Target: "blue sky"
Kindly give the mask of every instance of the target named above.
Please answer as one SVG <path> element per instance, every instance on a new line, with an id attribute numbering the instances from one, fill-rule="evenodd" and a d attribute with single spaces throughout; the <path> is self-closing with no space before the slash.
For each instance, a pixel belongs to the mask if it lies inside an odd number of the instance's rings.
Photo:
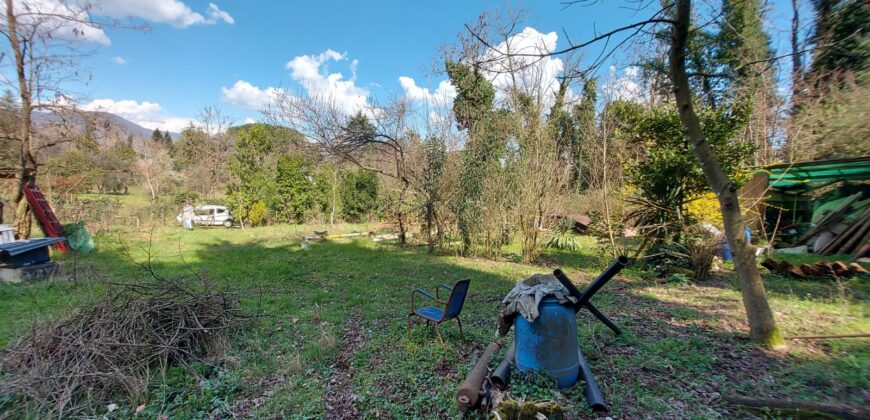
<path id="1" fill-rule="evenodd" d="M 419 98 L 441 94 L 449 98 L 449 86 L 439 85 L 445 77 L 432 72 L 439 65 L 440 47 L 456 43 L 464 23 L 475 21 L 482 12 L 506 11 L 512 4 L 501 1 L 260 1 L 238 0 L 103 0 L 101 7 L 91 12 L 114 17 L 132 17 L 133 22 L 149 25 L 148 31 L 105 28 L 95 53 L 81 63 L 91 78 L 86 86 L 74 89 L 82 96 L 76 99 L 87 108 L 112 111 L 145 126 L 178 131 L 205 106 L 215 105 L 239 123 L 260 118 L 259 108 L 278 87 L 300 94 L 319 89 L 346 96 L 349 102 L 372 100 L 392 94 L 407 94 Z M 651 13 L 630 10 L 631 2 L 604 0 L 589 6 L 563 7 L 560 1 L 527 1 L 522 4 L 527 13 L 523 23 L 562 48 L 566 46 L 565 32 L 575 41 L 589 38 L 596 28 L 599 32 L 629 23 Z M 767 24 L 774 37 L 774 47 L 786 52 L 791 9 L 788 0 L 774 0 Z M 586 55 L 593 56 L 599 51 L 593 48 Z M 622 76 L 623 68 L 616 69 L 616 77 Z"/>

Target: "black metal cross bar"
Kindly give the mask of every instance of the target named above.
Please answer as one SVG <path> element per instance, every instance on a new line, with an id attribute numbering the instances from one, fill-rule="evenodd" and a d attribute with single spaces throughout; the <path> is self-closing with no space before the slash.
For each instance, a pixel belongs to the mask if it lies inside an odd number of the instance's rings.
<path id="1" fill-rule="evenodd" d="M 620 256 L 604 270 L 592 284 L 582 292 L 574 286 L 570 279 L 565 274 L 561 269 L 554 270 L 553 274 L 568 291 L 579 300 L 573 305 L 576 312 L 584 308 L 588 310 L 597 318 L 617 334 L 621 334 L 621 330 L 618 327 L 596 308 L 592 305 L 591 300 L 594 295 L 614 276 L 630 262 L 626 256 Z"/>

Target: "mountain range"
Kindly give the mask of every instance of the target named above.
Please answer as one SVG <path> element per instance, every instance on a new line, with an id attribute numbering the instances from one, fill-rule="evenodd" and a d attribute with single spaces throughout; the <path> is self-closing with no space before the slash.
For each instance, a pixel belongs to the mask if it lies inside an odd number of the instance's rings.
<path id="1" fill-rule="evenodd" d="M 105 134 L 109 132 L 124 136 L 131 135 L 137 139 L 147 139 L 151 138 L 153 130 L 141 126 L 116 114 L 99 111 L 85 111 L 74 114 L 62 116 L 58 114 L 49 112 L 34 112 L 32 115 L 34 125 L 38 127 L 43 127 L 56 126 L 64 124 L 68 127 L 79 129 L 84 129 L 86 119 L 90 120 L 97 131 Z M 170 132 L 170 137 L 174 140 L 180 139 L 180 133 Z M 97 138 L 106 136 L 96 135 Z"/>

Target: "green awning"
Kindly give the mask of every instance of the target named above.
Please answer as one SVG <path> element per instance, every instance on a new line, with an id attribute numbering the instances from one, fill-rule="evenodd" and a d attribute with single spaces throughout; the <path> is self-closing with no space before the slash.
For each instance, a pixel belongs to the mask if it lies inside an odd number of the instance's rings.
<path id="1" fill-rule="evenodd" d="M 770 188 L 784 190 L 809 187 L 810 185 L 853 180 L 870 180 L 870 156 L 863 157 L 834 159 L 800 162 L 788 164 L 778 164 L 758 169 L 768 173 Z"/>

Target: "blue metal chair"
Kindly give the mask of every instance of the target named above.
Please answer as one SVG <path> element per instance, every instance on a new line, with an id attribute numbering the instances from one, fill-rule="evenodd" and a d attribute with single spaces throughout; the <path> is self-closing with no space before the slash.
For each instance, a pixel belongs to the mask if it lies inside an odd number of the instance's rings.
<path id="1" fill-rule="evenodd" d="M 412 317 L 417 316 L 426 320 L 427 324 L 434 323 L 434 328 L 441 344 L 446 347 L 438 327 L 442 323 L 451 319 L 456 319 L 458 323 L 461 337 L 463 336 L 461 320 L 459 318 L 468 290 L 470 283 L 469 279 L 457 281 L 452 288 L 446 285 L 439 285 L 436 291 L 435 297 L 420 288 L 415 289 L 411 294 L 411 310 L 408 315 L 408 339 L 411 340 L 412 321 Z M 436 302 L 440 305 L 444 305 L 444 309 L 434 306 L 428 306 L 421 308 L 416 308 L 415 299 L 416 294 L 420 294 L 427 297 Z M 449 295 L 446 301 L 442 301 L 439 296 L 439 292 L 441 288 L 449 290 Z"/>

